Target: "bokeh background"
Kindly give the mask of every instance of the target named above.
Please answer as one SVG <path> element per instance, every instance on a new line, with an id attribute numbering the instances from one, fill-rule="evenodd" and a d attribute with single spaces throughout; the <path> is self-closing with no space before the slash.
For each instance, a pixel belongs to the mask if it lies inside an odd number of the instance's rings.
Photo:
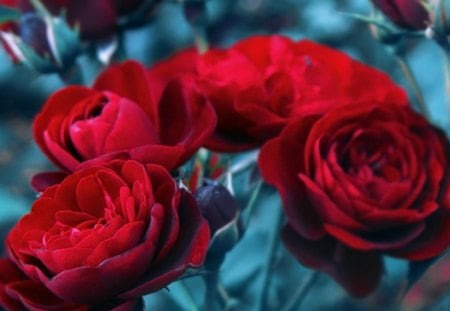
<path id="1" fill-rule="evenodd" d="M 351 17 L 347 13 L 370 14 L 371 7 L 368 0 L 209 0 L 207 4 L 208 18 L 206 36 L 212 46 L 228 46 L 240 39 L 257 34 L 282 34 L 295 39 L 308 38 L 342 50 L 365 63 L 377 67 L 386 72 L 397 82 L 407 88 L 407 84 L 394 58 L 383 45 L 375 40 L 366 24 Z M 0 50 L 0 237 L 1 241 L 18 218 L 29 210 L 36 195 L 29 185 L 29 180 L 36 172 L 54 169 L 32 140 L 31 124 L 34 116 L 51 93 L 65 85 L 57 75 L 52 74 L 42 75 L 24 66 L 13 65 L 5 53 Z M 364 300 L 352 299 L 325 275 L 321 275 L 303 303 L 303 310 L 436 310 L 450 310 L 450 262 L 444 258 L 425 275 L 406 301 L 399 307 L 399 300 L 407 271 L 406 263 L 393 259 L 387 259 L 387 275 L 378 291 Z M 240 296 L 233 310 L 252 310 L 255 303 L 257 289 L 252 286 L 260 275 L 259 268 L 263 260 L 263 254 L 257 253 L 266 245 L 269 232 L 272 225 L 271 207 L 280 203 L 277 197 L 271 189 L 265 189 L 264 196 L 259 199 L 251 227 L 245 234 L 242 240 L 228 256 L 222 270 L 222 281 L 230 296 Z M 125 56 L 150 65 L 181 49 L 193 45 L 193 34 L 180 5 L 175 1 L 166 1 L 155 11 L 148 25 L 123 32 Z M 443 64 L 439 49 L 431 40 L 422 39 L 406 41 L 407 57 L 417 78 L 431 112 L 431 122 L 450 132 L 450 120 L 445 98 Z M 168 290 L 145 297 L 149 310 L 187 310 L 191 299 L 201 301 L 204 289 L 203 283 L 196 277 L 169 285 Z M 274 267 L 277 271 L 268 300 L 274 309 L 294 291 L 308 272 L 298 264 L 284 249 L 280 247 Z M 102 67 L 85 55 L 79 57 L 85 81 L 90 83 Z M 184 285 L 192 290 L 189 296 Z"/>

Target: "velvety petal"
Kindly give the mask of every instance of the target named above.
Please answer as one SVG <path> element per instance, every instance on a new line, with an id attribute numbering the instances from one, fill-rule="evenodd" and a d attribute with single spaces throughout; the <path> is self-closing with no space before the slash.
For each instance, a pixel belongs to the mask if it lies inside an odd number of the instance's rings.
<path id="1" fill-rule="evenodd" d="M 67 177 L 67 173 L 61 172 L 42 172 L 44 173 L 39 173 L 33 176 L 30 183 L 31 183 L 32 188 L 37 192 L 41 192 L 48 188 L 50 186 L 52 186 L 59 183 L 66 177 Z"/>
<path id="2" fill-rule="evenodd" d="M 409 225 L 397 226 L 397 228 L 389 230 L 387 229 L 383 231 L 379 230 L 375 232 L 352 232 L 337 226 L 326 224 L 324 225 L 325 231 L 342 243 L 354 249 L 363 251 L 382 250 L 381 251 L 401 248 L 410 243 L 420 235 L 423 233 L 425 226 L 422 222 L 416 225 Z"/>
<path id="3" fill-rule="evenodd" d="M 265 181 L 270 184 L 275 186 L 279 192 L 283 200 L 283 206 L 287 215 L 288 221 L 300 235 L 313 239 L 318 239 L 324 235 L 321 219 L 314 211 L 299 180 L 292 172 L 302 171 L 303 159 L 302 159 L 304 147 L 299 139 L 305 139 L 316 118 L 312 117 L 301 121 L 285 128 L 283 139 L 279 138 L 274 139 L 265 144 L 262 148 L 258 160 L 258 165 Z M 299 144 L 284 143 L 291 139 L 295 139 Z"/>
<path id="4" fill-rule="evenodd" d="M 282 234 L 283 242 L 291 253 L 305 266 L 324 272 L 332 277 L 352 295 L 358 297 L 364 297 L 371 293 L 379 284 L 383 271 L 383 264 L 379 255 L 374 252 L 363 252 L 351 249 L 329 238 L 324 238 L 316 241 L 308 240 L 298 235 L 290 226 L 284 228 Z"/>
<path id="5" fill-rule="evenodd" d="M 70 310 L 75 311 L 88 310 L 87 306 L 78 305 L 73 303 L 65 302 L 57 297 L 41 284 L 30 279 L 17 268 L 10 260 L 4 259 L 0 259 L 0 305 L 11 311 L 40 310 Z"/>
<path id="6" fill-rule="evenodd" d="M 430 19 L 429 14 L 423 4 L 418 0 L 372 0 L 372 2 L 388 16 L 393 22 L 402 27 L 416 29 L 425 29 Z"/>
<path id="7" fill-rule="evenodd" d="M 216 124 L 216 114 L 204 95 L 199 92 L 195 83 L 192 79 L 174 79 L 168 84 L 163 93 L 159 105 L 158 126 L 162 143 L 166 145 L 173 145 L 182 144 L 186 146 L 186 154 L 184 154 L 183 160 L 187 160 L 192 154 L 198 150 L 205 141 L 214 131 Z"/>
<path id="8" fill-rule="evenodd" d="M 342 212 L 341 208 L 332 201 L 330 199 L 315 183 L 304 174 L 300 174 L 299 177 L 305 188 L 307 194 L 308 200 L 314 207 L 324 223 L 327 224 L 334 224 L 338 226 L 353 230 L 365 230 L 368 228 L 366 226 L 358 222 L 357 220 Z"/>
<path id="9" fill-rule="evenodd" d="M 410 260 L 426 260 L 438 256 L 447 249 L 450 243 L 450 218 L 447 210 L 436 213 L 429 218 L 426 223 L 424 232 L 418 238 L 408 245 L 397 250 L 393 250 L 389 253 L 394 256 L 404 258 Z"/>
<path id="10" fill-rule="evenodd" d="M 199 54 L 196 48 L 188 48 L 177 53 L 160 62 L 153 64 L 147 71 L 149 80 L 152 87 L 152 93 L 157 101 L 161 96 L 169 81 L 178 76 L 194 74 L 196 71 L 196 65 Z"/>
<path id="11" fill-rule="evenodd" d="M 152 292 L 164 287 L 181 276 L 184 271 L 189 267 L 199 267 L 203 262 L 204 254 L 208 247 L 210 234 L 208 223 L 202 218 L 199 210 L 192 196 L 184 194 L 180 208 L 180 231 L 179 238 L 170 252 L 161 263 L 151 268 L 146 274 L 146 279 L 140 282 L 140 285 L 131 290 L 119 295 L 124 298 L 138 297 L 146 293 Z"/>
<path id="12" fill-rule="evenodd" d="M 74 86 L 70 86 L 53 94 L 47 101 L 42 110 L 36 117 L 33 123 L 33 132 L 35 141 L 47 156 L 57 165 L 64 169 L 66 168 L 59 163 L 58 157 L 53 155 L 53 146 L 48 146 L 47 142 L 53 142 L 53 138 L 49 137 L 45 138 L 46 129 L 51 120 L 57 115 L 68 116 L 71 110 L 76 103 L 92 95 L 96 94 L 96 90 L 91 90 L 85 87 Z"/>
<path id="13" fill-rule="evenodd" d="M 156 124 L 157 116 L 157 101 L 153 98 L 152 93 L 145 69 L 142 65 L 135 61 L 128 61 L 122 64 L 110 66 L 96 79 L 93 88 L 99 90 L 112 92 L 122 97 L 124 97 L 135 103 L 144 110 L 153 124 Z"/>

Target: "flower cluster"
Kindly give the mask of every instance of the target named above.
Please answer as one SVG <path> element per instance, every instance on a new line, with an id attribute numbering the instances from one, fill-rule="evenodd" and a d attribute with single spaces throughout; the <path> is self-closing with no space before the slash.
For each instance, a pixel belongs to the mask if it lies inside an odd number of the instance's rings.
<path id="1" fill-rule="evenodd" d="M 450 202 L 449 145 L 443 133 L 410 108 L 406 93 L 385 74 L 350 58 L 344 53 L 307 40 L 296 42 L 281 36 L 256 36 L 241 41 L 226 49 L 211 49 L 201 55 L 191 48 L 147 68 L 133 60 L 113 65 L 102 72 L 91 87 L 69 85 L 51 96 L 35 119 L 33 129 L 36 143 L 60 171 L 40 173 L 33 178 L 33 186 L 42 193 L 29 212 L 11 229 L 6 242 L 8 259 L 0 260 L 0 304 L 12 310 L 21 308 L 70 310 L 109 309 L 131 310 L 141 305 L 141 296 L 161 289 L 179 278 L 188 269 L 201 267 L 208 253 L 211 232 L 218 234 L 230 218 L 236 217 L 236 205 L 230 193 L 216 182 L 205 182 L 205 189 L 181 186 L 179 168 L 192 166 L 191 160 L 201 147 L 217 152 L 231 153 L 261 148 L 257 163 L 263 179 L 278 190 L 287 220 L 282 235 L 286 246 L 302 264 L 329 274 L 354 296 L 365 296 L 376 288 L 383 273 L 382 254 L 414 261 L 435 258 L 450 246 Z"/>

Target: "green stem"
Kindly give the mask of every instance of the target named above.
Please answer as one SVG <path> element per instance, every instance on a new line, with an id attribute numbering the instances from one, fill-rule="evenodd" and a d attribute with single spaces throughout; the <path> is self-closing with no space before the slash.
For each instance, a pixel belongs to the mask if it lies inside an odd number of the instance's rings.
<path id="1" fill-rule="evenodd" d="M 217 272 L 206 275 L 204 278 L 206 287 L 205 300 L 203 311 L 213 311 L 218 309 L 217 304 L 217 300 L 218 292 L 217 290 L 219 282 L 218 274 Z"/>
<path id="2" fill-rule="evenodd" d="M 282 311 L 290 311 L 295 309 L 300 310 L 300 307 L 305 298 L 316 281 L 319 277 L 319 272 L 315 271 L 310 271 L 303 280 L 297 290 L 291 298 L 282 309 Z"/>
<path id="3" fill-rule="evenodd" d="M 409 64 L 404 56 L 400 54 L 396 54 L 396 59 L 399 64 L 403 74 L 412 89 L 416 104 L 419 111 L 423 116 L 429 119 L 430 115 L 424 98 L 422 92 Z"/>
<path id="4" fill-rule="evenodd" d="M 263 268 L 262 273 L 262 278 L 263 280 L 261 290 L 259 295 L 258 304 L 256 310 L 267 310 L 266 305 L 266 299 L 269 288 L 271 277 L 273 270 L 273 264 L 275 260 L 277 250 L 279 245 L 280 237 L 280 229 L 283 222 L 283 214 L 282 209 L 279 205 L 275 212 L 277 216 L 274 217 L 275 221 L 273 225 L 273 231 L 272 231 L 268 245 L 266 257 Z"/>
<path id="5" fill-rule="evenodd" d="M 251 196 L 245 209 L 247 212 L 247 219 L 245 222 L 244 229 L 248 228 L 249 223 L 251 218 L 251 216 L 256 205 L 255 203 L 256 203 L 258 197 L 263 184 L 263 182 L 261 178 L 260 180 L 258 180 L 257 184 L 251 195 Z"/>
<path id="6" fill-rule="evenodd" d="M 193 26 L 193 33 L 195 45 L 200 55 L 206 52 L 209 48 L 209 44 L 206 38 L 206 33 L 205 29 L 201 27 L 197 27 Z"/>

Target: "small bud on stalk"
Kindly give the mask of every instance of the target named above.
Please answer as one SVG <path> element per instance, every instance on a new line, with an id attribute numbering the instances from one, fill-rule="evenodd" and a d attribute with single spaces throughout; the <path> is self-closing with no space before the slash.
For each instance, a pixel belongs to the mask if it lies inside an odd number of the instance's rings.
<path id="1" fill-rule="evenodd" d="M 224 186 L 210 179 L 204 179 L 204 186 L 200 187 L 195 193 L 195 197 L 204 217 L 208 220 L 212 235 L 227 224 L 234 220 L 239 209 L 237 201 Z"/>
<path id="2" fill-rule="evenodd" d="M 394 23 L 401 28 L 413 30 L 422 30 L 426 29 L 429 23 L 430 19 L 429 13 L 425 6 L 421 0 L 372 0 L 373 4 L 378 8 Z"/>
<path id="3" fill-rule="evenodd" d="M 64 16 L 56 17 L 50 15 L 48 11 L 43 7 L 39 7 L 36 12 L 25 13 L 21 17 L 16 31 L 0 31 L 1 39 L 8 52 L 14 61 L 21 62 L 40 72 L 44 73 L 61 72 L 72 66 L 80 51 L 80 46 L 78 30 L 70 28 Z"/>

